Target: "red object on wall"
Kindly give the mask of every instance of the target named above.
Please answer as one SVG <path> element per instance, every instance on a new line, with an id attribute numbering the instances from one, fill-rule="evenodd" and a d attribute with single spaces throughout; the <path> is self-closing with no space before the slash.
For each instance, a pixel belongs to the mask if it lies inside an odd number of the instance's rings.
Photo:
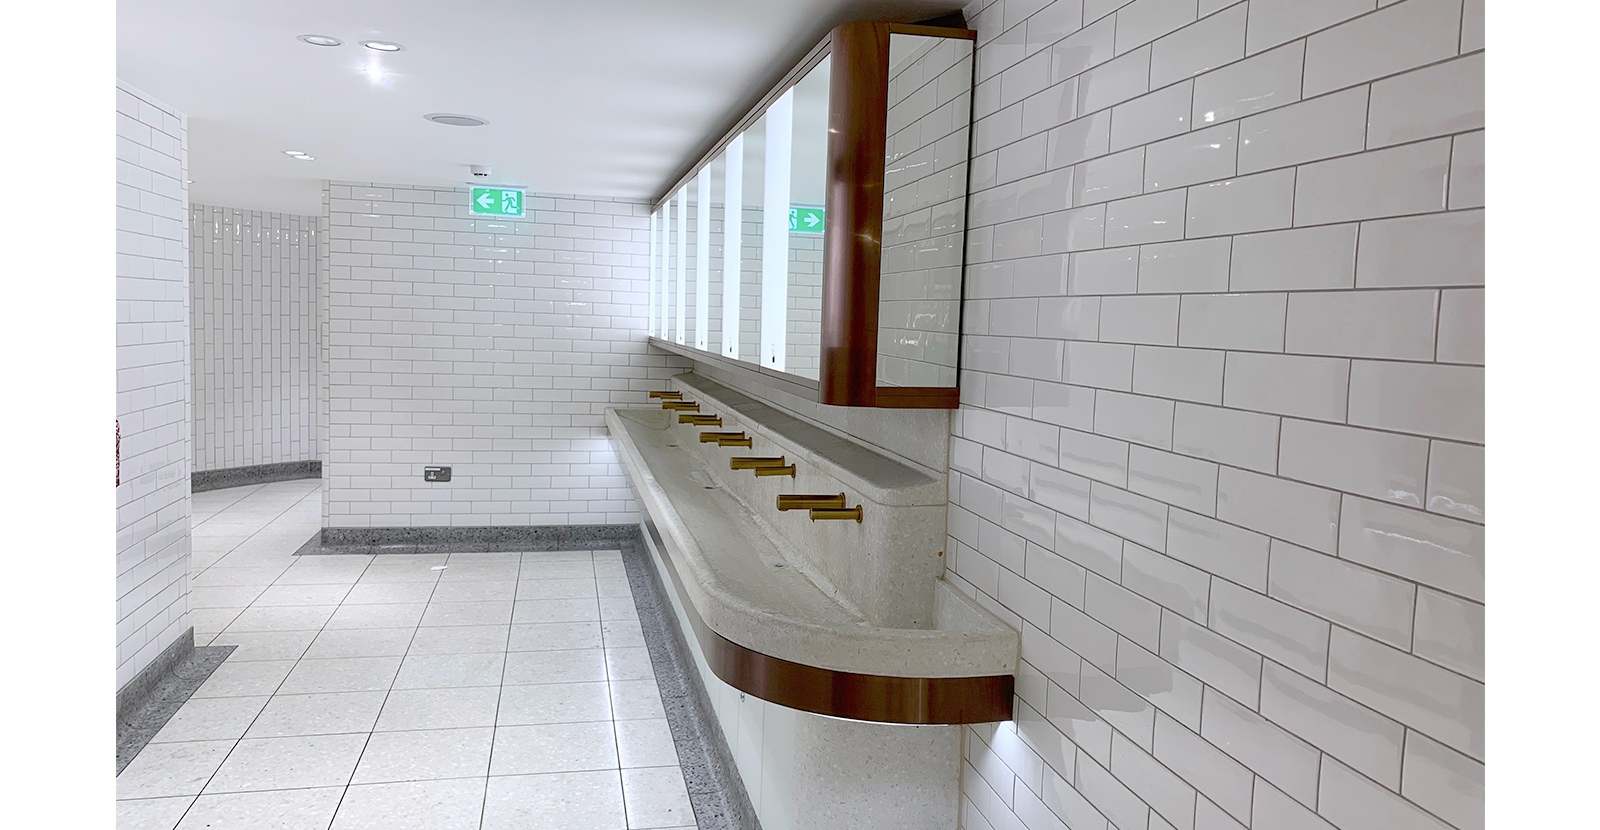
<path id="1" fill-rule="evenodd" d="M 116 421 L 116 453 L 115 457 L 116 477 L 116 486 L 120 486 L 120 420 Z"/>

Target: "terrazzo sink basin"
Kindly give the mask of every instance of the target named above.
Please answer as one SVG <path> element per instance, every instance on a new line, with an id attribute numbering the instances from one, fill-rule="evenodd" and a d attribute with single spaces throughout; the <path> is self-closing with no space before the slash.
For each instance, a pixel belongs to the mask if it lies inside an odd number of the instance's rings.
<path id="1" fill-rule="evenodd" d="M 606 410 L 606 421 L 653 532 L 683 597 L 713 634 L 757 654 L 799 665 L 838 672 L 895 678 L 967 678 L 1004 676 L 1007 700 L 1018 657 L 1019 637 L 1013 629 L 940 578 L 932 579 L 932 617 L 916 628 L 876 625 L 812 567 L 816 552 L 801 551 L 771 524 L 789 518 L 748 502 L 747 481 L 717 466 L 699 445 L 696 429 L 677 423 L 676 413 L 655 408 L 615 408 Z M 803 454 L 803 447 L 763 446 L 772 439 L 756 430 L 756 454 L 767 452 Z M 854 490 L 846 480 L 837 486 L 848 493 Z"/>

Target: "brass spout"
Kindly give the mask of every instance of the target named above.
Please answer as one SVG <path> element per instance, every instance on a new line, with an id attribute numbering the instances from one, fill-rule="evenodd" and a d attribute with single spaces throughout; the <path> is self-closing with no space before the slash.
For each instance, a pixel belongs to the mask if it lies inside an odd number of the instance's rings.
<path id="1" fill-rule="evenodd" d="M 730 469 L 736 470 L 781 467 L 785 465 L 785 457 L 781 456 L 775 457 L 755 457 L 738 457 L 730 458 Z"/>
<path id="2" fill-rule="evenodd" d="M 722 426 L 720 416 L 680 413 L 678 419 L 679 424 L 689 424 L 699 426 Z"/>
<path id="3" fill-rule="evenodd" d="M 683 393 L 679 391 L 671 391 L 659 390 L 657 391 L 650 391 L 647 395 L 652 399 L 681 400 Z"/>
<path id="4" fill-rule="evenodd" d="M 779 467 L 758 467 L 753 469 L 754 474 L 759 477 L 764 476 L 787 476 L 793 478 L 796 474 L 796 466 L 792 464 Z"/>
<path id="5" fill-rule="evenodd" d="M 810 509 L 810 517 L 812 521 L 825 520 L 853 520 L 860 524 L 863 520 L 863 508 L 858 504 L 856 507 L 845 509 Z"/>
<path id="6" fill-rule="evenodd" d="M 725 439 L 735 439 L 744 438 L 745 434 L 741 431 L 737 432 L 728 432 L 708 431 L 699 433 L 699 441 L 702 443 L 720 442 Z"/>
<path id="7" fill-rule="evenodd" d="M 738 447 L 750 448 L 754 445 L 752 439 L 747 436 L 742 438 L 720 438 L 716 439 L 716 443 L 722 447 L 727 447 L 731 446 Z"/>
<path id="8" fill-rule="evenodd" d="M 676 401 L 663 401 L 661 405 L 663 409 L 678 411 L 698 412 L 699 408 L 699 404 L 694 402 Z"/>
<path id="9" fill-rule="evenodd" d="M 843 492 L 836 495 L 804 495 L 798 494 L 778 495 L 776 500 L 777 510 L 784 511 L 799 509 L 843 509 L 846 505 L 846 497 Z"/>

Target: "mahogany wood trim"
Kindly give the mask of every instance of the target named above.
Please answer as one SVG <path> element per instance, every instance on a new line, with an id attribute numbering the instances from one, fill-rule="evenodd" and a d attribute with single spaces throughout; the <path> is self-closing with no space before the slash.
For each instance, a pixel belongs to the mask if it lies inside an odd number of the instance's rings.
<path id="1" fill-rule="evenodd" d="M 878 386 L 875 391 L 876 395 L 875 406 L 881 408 L 904 408 L 955 409 L 959 407 L 959 387 L 894 387 Z"/>
<path id="2" fill-rule="evenodd" d="M 975 40 L 977 32 L 972 29 L 915 24 L 889 23 L 888 28 L 890 34 L 903 34 L 934 37 Z"/>
<path id="3" fill-rule="evenodd" d="M 643 523 L 655 544 L 695 636 L 714 674 L 734 688 L 762 699 L 802 711 L 848 719 L 886 723 L 929 725 L 954 725 L 1008 721 L 1013 718 L 1014 675 L 926 678 L 898 677 L 844 672 L 801 664 L 757 652 L 726 639 L 706 625 L 683 590 L 681 578 L 654 522 L 646 518 Z"/>

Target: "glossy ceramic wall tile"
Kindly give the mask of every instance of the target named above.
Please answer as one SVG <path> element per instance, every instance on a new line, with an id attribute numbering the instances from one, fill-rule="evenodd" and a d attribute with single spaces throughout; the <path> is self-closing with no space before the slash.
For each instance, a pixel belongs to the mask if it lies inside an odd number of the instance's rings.
<path id="1" fill-rule="evenodd" d="M 687 365 L 646 346 L 648 206 L 602 198 L 528 194 L 526 220 L 470 217 L 466 189 L 334 182 L 327 191 L 327 324 L 328 434 L 324 463 L 326 527 L 584 524 L 636 522 L 638 512 L 602 421 L 605 406 L 644 403 L 645 393 Z M 454 480 L 439 485 L 422 482 L 423 465 L 450 465 Z"/>
<path id="2" fill-rule="evenodd" d="M 189 481 L 190 436 L 189 213 L 187 186 L 187 116 L 118 81 L 116 90 L 117 260 L 117 416 L 120 438 L 120 482 L 117 488 L 117 685 L 123 686 L 189 629 L 188 576 L 191 548 Z"/>
<path id="3" fill-rule="evenodd" d="M 1482 3 L 1454 0 L 980 0 L 966 9 L 979 41 L 960 409 L 951 424 L 950 580 L 1023 631 L 1016 721 L 968 731 L 963 828 L 1478 828 L 1483 826 L 1484 435 L 1483 86 Z"/>
<path id="4" fill-rule="evenodd" d="M 320 460 L 317 431 L 318 293 L 318 217 L 249 211 L 203 205 L 190 206 L 191 265 L 191 327 L 193 340 L 194 466 L 199 471 L 284 462 Z"/>

